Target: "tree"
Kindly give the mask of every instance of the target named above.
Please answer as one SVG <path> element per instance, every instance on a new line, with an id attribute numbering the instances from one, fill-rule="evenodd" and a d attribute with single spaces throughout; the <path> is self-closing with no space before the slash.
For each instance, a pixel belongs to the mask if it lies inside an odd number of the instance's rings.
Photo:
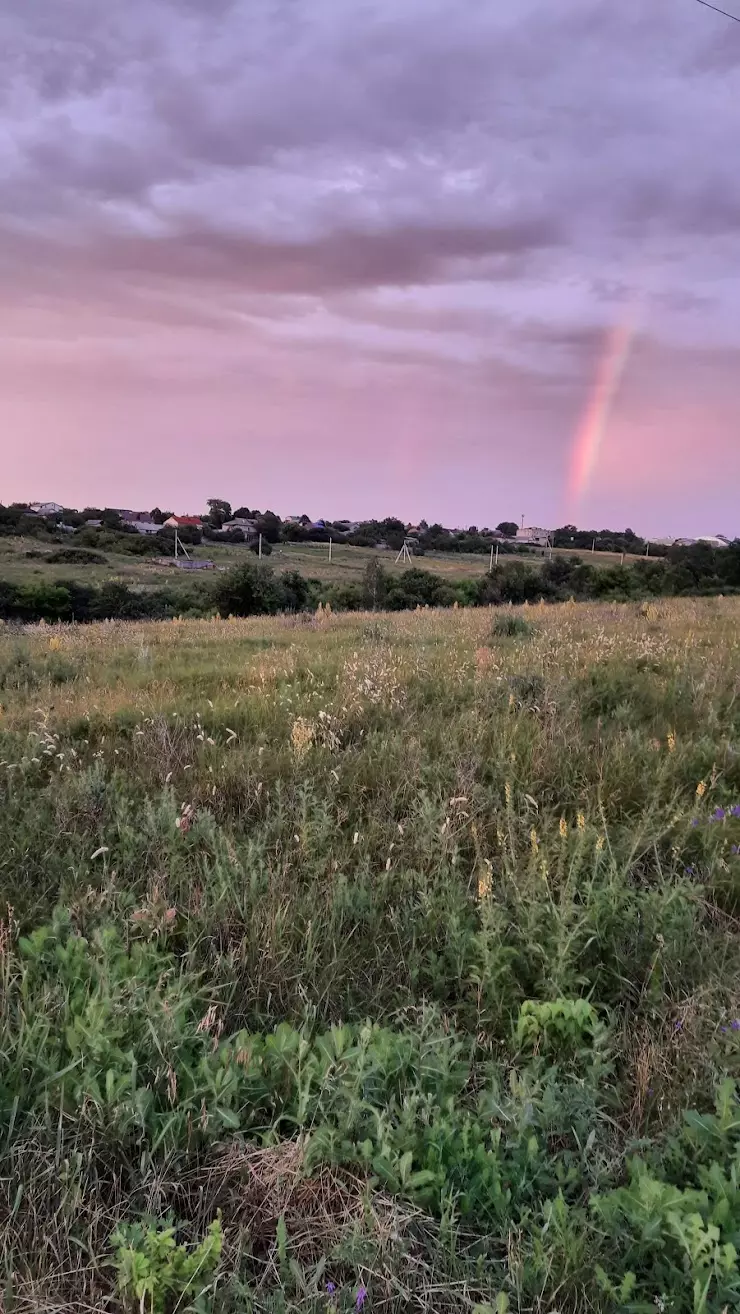
<path id="1" fill-rule="evenodd" d="M 230 503 L 222 499 L 214 498 L 210 498 L 206 500 L 209 508 L 208 518 L 211 524 L 215 528 L 221 528 L 225 522 L 232 519 L 232 512 Z"/>
<path id="2" fill-rule="evenodd" d="M 363 583 L 363 604 L 366 609 L 373 610 L 381 608 L 385 599 L 387 588 L 387 578 L 386 573 L 377 558 L 373 556 L 365 567 Z"/>
<path id="3" fill-rule="evenodd" d="M 284 572 L 282 576 L 282 585 L 285 597 L 284 602 L 285 608 L 290 611 L 297 612 L 305 609 L 310 599 L 310 587 L 307 579 L 296 570 Z"/>
<path id="4" fill-rule="evenodd" d="M 271 543 L 276 543 L 280 541 L 282 523 L 279 517 L 272 511 L 266 510 L 257 520 L 256 530 L 261 533 L 264 539 Z"/>
<path id="5" fill-rule="evenodd" d="M 235 615 L 244 616 L 277 612 L 282 609 L 285 600 L 283 590 L 270 568 L 255 562 L 247 561 L 224 575 L 216 583 L 213 590 L 213 599 L 221 616 Z"/>
<path id="6" fill-rule="evenodd" d="M 247 519 L 251 518 L 251 513 L 248 507 L 242 506 L 236 509 L 233 513 L 233 518 Z"/>
<path id="7" fill-rule="evenodd" d="M 500 522 L 496 527 L 498 531 L 506 537 L 514 538 L 517 534 L 518 526 L 516 522 Z"/>

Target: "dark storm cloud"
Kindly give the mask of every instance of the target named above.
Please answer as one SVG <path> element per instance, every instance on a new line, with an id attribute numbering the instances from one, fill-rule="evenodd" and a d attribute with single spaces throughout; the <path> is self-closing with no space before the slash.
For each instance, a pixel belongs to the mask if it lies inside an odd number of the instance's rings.
<path id="1" fill-rule="evenodd" d="M 505 0 L 485 6 L 470 0 L 378 0 L 359 7 L 336 0 L 132 0 L 127 6 L 103 7 L 94 0 L 40 0 L 23 8 L 5 0 L 0 15 L 0 231 L 5 285 L 21 295 L 25 272 L 30 287 L 53 269 L 54 280 L 139 277 L 287 295 L 482 281 L 490 287 L 521 281 L 522 310 L 501 294 L 511 319 L 536 322 L 529 301 L 534 280 L 543 288 L 543 320 L 586 334 L 621 304 L 620 284 L 648 283 L 661 314 L 682 301 L 685 316 L 723 299 L 718 270 L 734 266 L 740 203 L 735 163 L 740 79 L 740 28 L 686 0 L 628 0 L 618 6 L 605 0 Z M 700 239 L 727 243 L 708 250 Z"/>

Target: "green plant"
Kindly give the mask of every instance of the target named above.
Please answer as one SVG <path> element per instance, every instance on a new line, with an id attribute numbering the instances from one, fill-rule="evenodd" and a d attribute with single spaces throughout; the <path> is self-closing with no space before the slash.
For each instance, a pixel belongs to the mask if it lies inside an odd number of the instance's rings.
<path id="1" fill-rule="evenodd" d="M 172 1314 L 174 1310 L 192 1314 L 207 1314 L 213 1307 L 216 1278 L 222 1247 L 221 1219 L 214 1219 L 201 1243 L 190 1246 L 176 1241 L 176 1226 L 156 1220 L 119 1224 L 111 1238 L 111 1244 L 115 1249 L 115 1266 L 118 1291 L 131 1308 L 145 1314 Z"/>
<path id="2" fill-rule="evenodd" d="M 498 638 L 530 638 L 534 632 L 533 627 L 524 617 L 516 614 L 504 614 L 495 619 L 492 629 L 492 636 Z"/>

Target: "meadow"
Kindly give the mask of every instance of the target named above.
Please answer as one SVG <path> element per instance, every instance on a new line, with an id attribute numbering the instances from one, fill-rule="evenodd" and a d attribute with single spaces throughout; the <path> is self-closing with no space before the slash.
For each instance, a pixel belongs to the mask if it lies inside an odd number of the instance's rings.
<path id="1" fill-rule="evenodd" d="M 112 580 L 143 590 L 182 583 L 184 576 L 173 561 L 168 565 L 153 560 L 166 549 L 154 540 L 148 540 L 152 558 L 135 556 L 102 548 L 97 553 L 99 562 L 74 561 L 75 541 L 42 543 L 32 537 L 0 537 L 0 579 L 19 584 L 57 583 L 72 578 L 84 583 L 100 585 Z M 282 542 L 273 547 L 269 562 L 277 571 L 298 570 L 302 575 L 330 584 L 360 584 L 369 561 L 376 560 L 391 574 L 400 574 L 408 568 L 406 563 L 396 561 L 396 551 L 334 543 L 330 560 L 327 544 Z M 490 569 L 490 555 L 448 552 L 430 552 L 414 559 L 414 564 L 450 580 L 479 576 Z M 210 559 L 217 568 L 229 569 L 254 556 L 246 545 L 205 542 L 187 551 L 196 559 Z M 605 552 L 579 554 L 567 549 L 555 549 L 553 557 L 566 559 L 578 556 L 599 567 L 613 566 L 620 563 L 621 555 Z M 540 551 L 534 549 L 531 555 L 500 555 L 501 567 L 523 560 L 535 567 L 541 566 L 544 559 Z M 71 551 L 71 560 L 56 562 L 49 560 L 61 546 Z M 625 562 L 629 564 L 640 559 L 626 554 Z"/>
<path id="2" fill-rule="evenodd" d="M 648 602 L 355 613 L 0 629 L 0 1307 L 5 1311 L 138 1311 L 142 1314 L 423 1311 L 686 1311 L 697 1314 L 740 1308 L 740 939 L 740 599 L 706 598 Z"/>

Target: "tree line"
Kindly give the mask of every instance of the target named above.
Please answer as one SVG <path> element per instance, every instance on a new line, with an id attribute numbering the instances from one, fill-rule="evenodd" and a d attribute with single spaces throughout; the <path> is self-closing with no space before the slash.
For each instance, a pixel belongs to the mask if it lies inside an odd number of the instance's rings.
<path id="1" fill-rule="evenodd" d="M 261 536 L 265 554 L 271 545 L 283 542 L 344 542 L 351 546 L 384 547 L 397 551 L 410 536 L 415 556 L 439 551 L 469 554 L 486 554 L 495 543 L 503 554 L 531 555 L 532 548 L 516 541 L 517 525 L 514 520 L 503 520 L 494 527 L 472 525 L 455 530 L 423 519 L 413 527 L 396 517 L 353 522 L 346 520 L 311 520 L 307 514 L 283 520 L 276 512 L 243 506 L 234 507 L 226 499 L 210 498 L 200 526 L 182 526 L 177 533 L 186 546 L 211 541 L 232 543 L 251 542 Z M 61 524 L 74 531 L 73 542 L 83 547 L 145 556 L 157 552 L 171 554 L 174 547 L 174 530 L 163 524 L 173 513 L 155 506 L 147 513 L 153 523 L 162 526 L 157 535 L 143 536 L 113 508 L 88 507 L 80 511 L 70 508 L 54 516 L 41 517 L 31 513 L 27 504 L 16 503 L 0 507 L 0 535 L 24 535 L 50 542 L 64 535 Z M 649 543 L 630 528 L 623 530 L 581 530 L 570 524 L 551 531 L 552 546 L 642 555 Z M 667 550 L 663 545 L 650 544 L 651 555 L 664 555 Z M 233 523 L 238 520 L 249 521 L 249 529 Z"/>

